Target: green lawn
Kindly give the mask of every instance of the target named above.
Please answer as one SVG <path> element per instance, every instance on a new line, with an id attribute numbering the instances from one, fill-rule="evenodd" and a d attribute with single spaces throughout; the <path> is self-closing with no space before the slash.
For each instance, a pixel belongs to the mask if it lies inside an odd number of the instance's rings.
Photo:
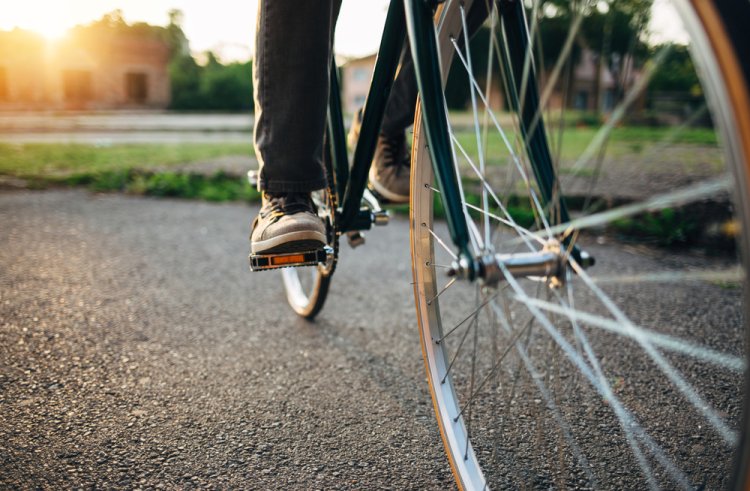
<path id="1" fill-rule="evenodd" d="M 252 143 L 148 144 L 128 144 L 105 146 L 78 144 L 13 144 L 1 143 L 0 148 L 0 174 L 22 178 L 49 180 L 62 180 L 78 175 L 88 175 L 94 173 L 124 171 L 134 169 L 144 170 L 175 165 L 224 156 L 243 155 L 253 155 Z"/>
<path id="2" fill-rule="evenodd" d="M 257 199 L 257 194 L 242 179 L 221 174 L 213 176 L 187 175 L 183 172 L 170 172 L 168 168 L 225 156 L 254 156 L 252 143 L 126 144 L 102 146 L 79 144 L 18 144 L 0 143 L 0 175 L 29 180 L 31 186 L 42 187 L 51 184 L 86 185 L 96 190 L 117 190 L 140 194 L 194 197 L 217 200 L 238 199 Z M 712 150 L 716 145 L 716 136 L 711 129 L 684 128 L 677 131 L 667 128 L 633 127 L 618 127 L 611 132 L 607 148 L 607 156 L 629 166 L 634 162 L 657 163 L 666 155 L 683 165 L 715 159 Z M 594 139 L 598 130 L 591 127 L 569 127 L 564 134 L 561 150 L 562 162 L 559 173 L 566 174 L 572 171 L 571 167 Z M 506 166 L 509 162 L 509 155 L 505 143 L 495 131 L 486 142 L 489 166 Z M 457 138 L 474 162 L 478 162 L 475 135 L 466 125 L 469 120 L 457 134 Z M 682 150 L 677 158 L 673 152 L 659 152 L 666 145 L 679 145 Z M 574 169 L 577 174 L 584 175 L 591 170 L 583 166 Z M 516 147 L 515 135 L 510 133 L 506 136 Z M 550 141 L 555 155 L 556 137 L 551 136 Z M 473 177 L 472 171 L 467 171 L 467 178 Z"/>
<path id="3" fill-rule="evenodd" d="M 661 147 L 673 145 L 695 145 L 712 147 L 717 145 L 716 135 L 712 129 L 702 128 L 688 128 L 677 131 L 671 128 L 631 127 L 619 127 L 612 130 L 607 141 L 606 156 L 611 157 L 635 156 L 642 155 L 649 157 Z M 560 151 L 563 167 L 576 161 L 587 149 L 600 128 L 581 127 L 579 128 L 566 128 L 563 134 Z M 487 161 L 487 165 L 504 165 L 508 163 L 509 156 L 508 147 L 494 128 L 486 142 L 486 154 L 492 157 Z M 456 133 L 457 140 L 475 163 L 477 162 L 476 137 L 473 131 L 465 128 Z M 558 136 L 553 128 L 548 131 L 550 145 L 554 155 L 558 150 Z M 516 148 L 520 146 L 515 133 L 509 131 L 506 135 L 508 141 Z"/>
<path id="4" fill-rule="evenodd" d="M 75 144 L 0 144 L 0 174 L 28 180 L 31 187 L 45 187 L 50 184 L 83 185 L 97 191 L 119 191 L 143 195 L 194 198 L 216 201 L 240 200 L 255 201 L 259 200 L 259 193 L 249 185 L 245 179 L 220 172 L 210 175 L 169 171 L 170 167 L 226 156 L 253 155 L 252 145 L 248 143 L 209 143 L 189 144 L 129 144 L 106 146 Z"/>
<path id="5" fill-rule="evenodd" d="M 101 146 L 78 144 L 16 144 L 0 143 L 0 175 L 31 179 L 58 180 L 78 175 L 88 175 L 93 173 L 122 171 L 134 169 L 145 170 L 165 167 L 224 156 L 243 155 L 253 155 L 252 143 L 136 144 Z M 615 157 L 645 154 L 664 142 L 669 144 L 711 146 L 716 146 L 716 136 L 712 130 L 699 128 L 684 129 L 676 133 L 668 128 L 623 127 L 612 130 L 606 154 Z M 561 153 L 563 162 L 574 162 L 586 149 L 598 131 L 594 127 L 567 128 L 564 134 Z M 496 133 L 492 133 L 487 144 L 487 155 L 493 156 L 487 163 L 491 165 L 507 165 L 509 155 L 505 144 Z M 457 139 L 474 160 L 477 156 L 475 136 L 472 131 L 464 129 L 457 133 Z M 550 140 L 554 152 L 557 139 L 552 128 Z M 513 144 L 515 136 L 512 132 L 506 135 Z"/>

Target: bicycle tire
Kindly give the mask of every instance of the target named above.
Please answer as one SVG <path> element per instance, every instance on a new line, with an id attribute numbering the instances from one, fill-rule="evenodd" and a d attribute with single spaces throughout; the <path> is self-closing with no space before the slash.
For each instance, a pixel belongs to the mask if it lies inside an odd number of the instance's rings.
<path id="1" fill-rule="evenodd" d="M 294 268 L 286 268 L 281 270 L 282 279 L 288 303 L 299 316 L 312 321 L 322 309 L 325 303 L 334 271 L 337 263 L 339 250 L 339 236 L 336 226 L 336 214 L 337 202 L 335 190 L 336 189 L 335 174 L 332 169 L 329 139 L 326 134 L 324 146 L 324 159 L 328 184 L 324 190 L 312 193 L 320 217 L 326 222 L 328 244 L 333 250 L 333 259 L 328 263 L 312 267 Z M 305 281 L 303 277 L 309 273 L 309 278 Z"/>
<path id="2" fill-rule="evenodd" d="M 548 301 L 557 294 L 542 283 L 525 282 L 520 292 L 507 284 L 495 289 L 454 281 L 443 274 L 451 262 L 450 239 L 435 214 L 436 191 L 419 104 L 415 115 L 412 157 L 410 233 L 415 300 L 423 357 L 441 439 L 458 487 L 463 489 L 510 488 L 670 488 L 689 487 L 746 489 L 750 484 L 747 467 L 750 452 L 746 436 L 748 425 L 748 311 L 747 267 L 740 260 L 726 266 L 736 267 L 737 276 L 722 286 L 722 273 L 708 255 L 706 270 L 687 272 L 676 267 L 694 267 L 688 258 L 637 244 L 659 260 L 625 253 L 620 241 L 590 234 L 578 240 L 594 249 L 598 268 L 616 277 L 615 269 L 635 268 L 636 286 L 619 285 L 603 292 L 604 297 L 633 301 L 618 306 L 628 319 L 612 324 L 601 314 L 575 310 L 591 301 L 604 303 L 601 297 L 587 281 L 588 273 L 579 269 L 567 278 L 567 298 Z M 750 101 L 746 77 L 750 60 L 740 39 L 750 16 L 750 3 L 694 0 L 676 2 L 692 44 L 691 51 L 732 178 L 730 189 L 734 203 L 732 223 L 741 225 L 736 244 L 739 257 L 750 257 Z M 649 350 L 658 335 L 634 343 L 612 335 L 619 327 L 651 326 L 645 321 L 683 320 L 686 307 L 700 320 L 690 324 L 706 347 L 721 346 L 736 366 L 725 371 L 693 353 L 687 361 L 660 343 L 655 362 Z M 460 8 L 470 9 L 472 2 L 448 2 L 437 8 L 436 19 L 444 85 L 455 61 L 456 39 L 463 39 Z M 642 363 L 680 367 L 676 372 L 680 381 L 703 378 L 694 395 L 722 408 L 715 415 L 710 407 L 685 405 L 686 392 L 671 375 L 643 369 Z M 455 169 L 459 177 L 474 176 L 478 196 L 493 184 L 491 175 L 462 167 Z M 463 208 L 469 218 L 476 218 L 475 241 L 480 243 L 484 218 L 491 209 L 478 210 L 470 206 Z M 654 272 L 623 262 L 632 258 L 664 269 Z M 617 375 L 627 367 L 633 380 L 643 380 L 647 389 L 630 387 L 630 378 Z M 731 314 L 716 300 L 723 295 L 731 297 Z M 683 188 L 707 196 L 708 188 L 699 184 Z M 477 155 L 492 144 L 478 136 Z M 545 229 L 540 216 L 548 209 L 536 210 L 535 227 Z M 574 359 L 562 345 L 575 346 L 580 359 Z M 693 288 L 706 296 L 688 301 Z M 644 283 L 647 278 L 656 278 L 662 289 Z M 533 197 L 536 188 L 532 183 L 522 192 Z M 493 226 L 493 241 L 505 231 Z M 462 153 L 456 136 L 453 149 L 459 157 Z M 662 196 L 672 200 L 677 193 L 668 189 Z M 644 353 L 626 351 L 635 343 Z M 573 292 L 573 282 L 589 289 Z M 470 334 L 474 347 L 463 348 Z M 556 337 L 552 320 L 560 321 Z M 518 327 L 512 325 L 513 318 L 523 320 Z M 670 307 L 662 308 L 660 293 Z M 515 189 L 498 178 L 504 189 Z M 554 330 L 543 327 L 545 317 Z M 601 309 L 617 318 L 608 306 Z M 506 336 L 499 335 L 507 323 Z"/>

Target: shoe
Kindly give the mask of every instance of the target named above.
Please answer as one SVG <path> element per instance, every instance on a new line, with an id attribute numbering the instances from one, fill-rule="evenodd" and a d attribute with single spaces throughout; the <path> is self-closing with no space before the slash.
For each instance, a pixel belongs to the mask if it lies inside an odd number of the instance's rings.
<path id="1" fill-rule="evenodd" d="M 369 173 L 369 179 L 370 187 L 382 197 L 393 203 L 408 203 L 410 190 L 410 174 L 411 160 L 405 134 L 393 136 L 387 136 L 379 135 L 374 157 Z"/>
<path id="2" fill-rule="evenodd" d="M 263 192 L 261 211 L 253 222 L 251 236 L 251 254 L 287 253 L 316 250 L 326 245 L 327 241 L 325 222 L 319 217 L 309 193 L 271 193 Z"/>
<path id="3" fill-rule="evenodd" d="M 376 148 L 369 174 L 370 188 L 383 198 L 393 203 L 408 203 L 410 188 L 410 168 L 411 160 L 405 132 L 393 136 L 380 134 L 377 141 Z M 354 116 L 348 136 L 348 142 L 351 148 L 355 146 L 359 136 L 361 124 L 362 110 L 359 110 Z"/>

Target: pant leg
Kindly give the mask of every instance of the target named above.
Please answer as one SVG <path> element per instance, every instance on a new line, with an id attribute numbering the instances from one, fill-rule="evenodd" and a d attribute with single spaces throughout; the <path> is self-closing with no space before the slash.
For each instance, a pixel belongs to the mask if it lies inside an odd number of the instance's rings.
<path id="1" fill-rule="evenodd" d="M 253 68 L 255 107 L 254 139 L 256 155 L 260 165 L 260 189 L 271 192 L 305 192 L 320 189 L 326 186 L 325 172 L 322 161 L 322 148 L 330 81 L 329 73 L 332 50 L 333 32 L 341 0 L 330 0 L 313 2 L 289 0 L 259 0 L 255 45 L 255 57 Z"/>
<path id="2" fill-rule="evenodd" d="M 386 105 L 385 113 L 381 127 L 381 133 L 388 136 L 393 136 L 401 134 L 413 123 L 415 108 L 418 95 L 414 66 L 408 40 L 401 58 L 399 69 Z M 476 0 L 467 16 L 467 29 L 471 38 L 483 24 L 489 12 L 490 2 L 485 0 Z M 459 47 L 463 47 L 463 37 L 459 41 Z"/>

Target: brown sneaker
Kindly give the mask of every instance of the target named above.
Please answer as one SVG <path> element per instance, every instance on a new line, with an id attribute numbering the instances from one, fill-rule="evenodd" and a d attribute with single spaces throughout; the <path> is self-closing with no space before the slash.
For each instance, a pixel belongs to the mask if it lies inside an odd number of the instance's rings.
<path id="1" fill-rule="evenodd" d="M 395 203 L 408 203 L 410 190 L 410 168 L 411 160 L 405 134 L 393 136 L 386 136 L 381 134 L 378 139 L 374 157 L 369 174 L 369 180 L 371 188 L 385 199 Z"/>
<path id="2" fill-rule="evenodd" d="M 410 190 L 410 167 L 411 161 L 405 133 L 393 136 L 379 135 L 369 174 L 370 188 L 383 198 L 393 203 L 408 203 Z M 362 108 L 354 114 L 348 136 L 348 141 L 350 148 L 354 148 L 359 137 L 362 119 Z"/>
<path id="3" fill-rule="evenodd" d="M 260 212 L 253 222 L 251 236 L 251 254 L 259 254 L 282 253 L 306 251 L 319 249 L 326 244 L 326 227 L 323 221 L 318 215 L 309 193 L 263 193 L 263 202 Z"/>

